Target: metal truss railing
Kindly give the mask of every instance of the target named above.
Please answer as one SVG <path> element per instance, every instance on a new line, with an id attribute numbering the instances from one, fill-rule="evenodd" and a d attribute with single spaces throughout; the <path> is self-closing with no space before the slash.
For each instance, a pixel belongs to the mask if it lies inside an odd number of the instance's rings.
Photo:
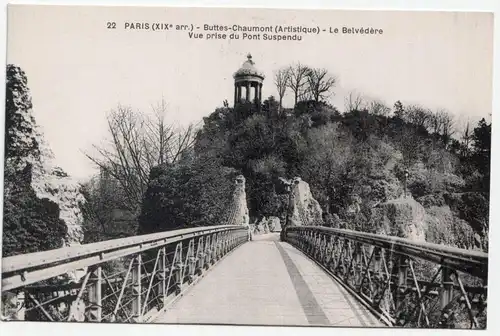
<path id="1" fill-rule="evenodd" d="M 319 227 L 298 226 L 286 228 L 283 239 L 298 248 L 318 263 L 360 301 L 389 326 L 421 327 L 428 328 L 468 328 L 486 329 L 487 287 L 488 254 L 476 251 L 471 251 L 427 243 L 418 243 L 405 239 L 347 230 Z"/>
<path id="2" fill-rule="evenodd" d="M 148 322 L 160 313 L 184 291 L 191 286 L 225 255 L 249 239 L 248 227 L 231 225 L 186 229 L 106 241 L 42 252 L 2 258 L 2 312 L 5 319 L 26 320 L 116 322 Z"/>

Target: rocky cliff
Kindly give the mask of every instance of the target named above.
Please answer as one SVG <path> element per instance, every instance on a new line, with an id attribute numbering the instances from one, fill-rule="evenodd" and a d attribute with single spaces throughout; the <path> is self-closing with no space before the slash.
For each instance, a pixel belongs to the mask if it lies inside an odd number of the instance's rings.
<path id="1" fill-rule="evenodd" d="M 376 233 L 395 236 L 410 239 L 414 241 L 437 243 L 466 249 L 485 249 L 485 246 L 479 234 L 475 233 L 469 223 L 463 219 L 446 204 L 440 205 L 428 205 L 424 206 L 412 197 L 408 196 L 393 200 L 380 204 L 371 210 L 370 226 L 374 229 Z"/>
<path id="2" fill-rule="evenodd" d="M 41 129 L 36 123 L 33 112 L 33 105 L 26 75 L 22 69 L 13 65 L 7 65 L 6 100 L 6 120 L 5 195 L 6 202 L 10 205 L 5 214 L 4 243 L 6 235 L 9 239 L 6 254 L 15 254 L 35 251 L 23 250 L 22 246 L 27 244 L 26 240 L 53 239 L 57 237 L 43 237 L 43 232 L 38 232 L 39 228 L 32 225 L 31 217 L 36 216 L 43 224 L 48 226 L 46 234 L 50 235 L 52 222 L 43 221 L 47 218 L 46 213 L 58 218 L 58 223 L 62 223 L 64 230 L 58 230 L 58 234 L 62 235 L 60 243 L 50 246 L 50 248 L 66 246 L 82 243 L 83 238 L 81 205 L 85 200 L 79 189 L 79 184 L 54 164 L 54 155 L 44 140 Z M 30 208 L 32 202 L 41 204 L 41 212 Z M 23 199 L 27 195 L 33 195 L 34 199 L 27 203 Z M 35 240 L 31 246 L 44 245 Z M 16 238 L 20 243 L 16 251 Z"/>
<path id="3" fill-rule="evenodd" d="M 249 212 L 247 204 L 246 194 L 245 187 L 245 180 L 244 176 L 240 175 L 236 177 L 235 184 L 235 189 L 233 193 L 233 198 L 234 214 L 233 218 L 234 222 L 230 224 L 249 226 Z"/>
<path id="4" fill-rule="evenodd" d="M 422 205 L 421 205 L 411 197 L 402 197 L 400 198 L 388 201 L 379 205 L 372 210 L 372 215 L 371 220 L 376 228 L 376 233 L 380 234 L 389 235 L 406 238 L 416 241 L 425 242 L 425 233 L 427 229 L 426 212 Z"/>
<path id="5" fill-rule="evenodd" d="M 78 182 L 66 174 L 61 168 L 46 164 L 40 167 L 40 170 L 36 169 L 32 170 L 32 181 L 31 186 L 36 193 L 37 197 L 50 200 L 59 206 L 59 218 L 64 221 L 67 228 L 67 232 L 64 241 L 64 246 L 68 246 L 83 243 L 83 232 L 82 228 L 83 222 L 83 216 L 81 210 L 81 206 L 85 200 L 79 190 L 80 186 Z"/>
<path id="6" fill-rule="evenodd" d="M 289 225 L 293 226 L 308 225 L 321 225 L 323 212 L 317 200 L 313 197 L 308 183 L 304 181 L 298 176 L 291 181 L 291 192 L 289 212 L 290 211 Z"/>

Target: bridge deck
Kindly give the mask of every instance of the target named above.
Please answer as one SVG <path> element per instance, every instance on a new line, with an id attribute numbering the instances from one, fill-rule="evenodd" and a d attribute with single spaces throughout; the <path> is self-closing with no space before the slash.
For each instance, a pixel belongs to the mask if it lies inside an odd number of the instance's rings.
<path id="1" fill-rule="evenodd" d="M 280 242 L 277 233 L 255 237 L 254 241 L 244 244 L 227 257 L 167 310 L 152 323 L 244 324 L 249 325 L 312 325 L 335 326 L 384 326 L 377 319 L 341 286 L 312 261 L 296 249 L 287 243 Z"/>

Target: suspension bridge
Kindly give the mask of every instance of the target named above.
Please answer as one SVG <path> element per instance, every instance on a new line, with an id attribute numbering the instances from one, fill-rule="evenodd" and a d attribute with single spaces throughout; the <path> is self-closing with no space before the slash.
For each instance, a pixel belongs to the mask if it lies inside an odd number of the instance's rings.
<path id="1" fill-rule="evenodd" d="M 19 320 L 200 324 L 325 326 L 460 328 L 484 329 L 486 324 L 488 255 L 482 252 L 466 250 L 428 243 L 419 243 L 401 238 L 313 225 L 286 225 L 281 232 L 254 235 L 249 225 L 236 224 L 233 215 L 231 225 L 191 228 L 131 237 L 2 258 L 2 313 L 4 319 Z"/>

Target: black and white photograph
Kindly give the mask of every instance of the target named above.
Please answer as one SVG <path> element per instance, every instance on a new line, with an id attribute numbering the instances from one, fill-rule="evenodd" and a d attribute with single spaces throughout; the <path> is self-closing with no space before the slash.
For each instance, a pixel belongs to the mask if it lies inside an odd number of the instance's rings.
<path id="1" fill-rule="evenodd" d="M 9 4 L 7 8 L 6 68 L 1 261 L 1 321 L 21 325 L 19 321 L 183 325 L 461 329 L 488 329 L 488 277 L 493 97 L 494 14 L 486 11 L 424 11 L 108 6 Z"/>

